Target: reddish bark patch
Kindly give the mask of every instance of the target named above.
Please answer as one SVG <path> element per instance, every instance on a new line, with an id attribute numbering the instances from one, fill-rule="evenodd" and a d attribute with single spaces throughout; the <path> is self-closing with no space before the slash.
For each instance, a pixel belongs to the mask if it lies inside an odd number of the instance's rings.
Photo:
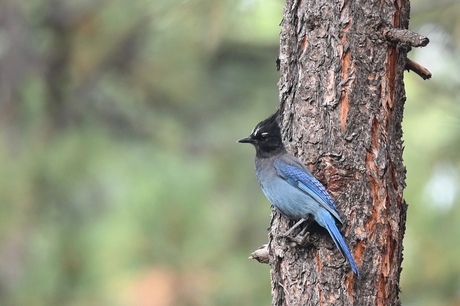
<path id="1" fill-rule="evenodd" d="M 319 305 L 322 306 L 324 303 L 324 296 L 322 291 L 320 287 L 318 286 L 317 290 L 319 294 Z"/>
<path id="2" fill-rule="evenodd" d="M 372 123 L 371 138 L 371 142 L 372 140 L 370 151 L 367 152 L 366 159 L 366 167 L 368 175 L 368 180 L 370 184 L 371 194 L 373 199 L 372 208 L 372 212 L 370 217 L 366 225 L 366 232 L 373 233 L 375 225 L 379 220 L 379 213 L 378 206 L 380 205 L 379 184 L 377 180 L 378 174 L 378 169 L 375 163 L 375 155 L 379 148 L 379 132 L 380 126 L 378 121 L 374 116 Z"/>
<path id="3" fill-rule="evenodd" d="M 400 26 L 400 17 L 401 9 L 402 5 L 401 0 L 395 0 L 394 2 L 395 6 L 394 21 L 394 26 L 395 28 L 399 28 Z"/>
<path id="4" fill-rule="evenodd" d="M 351 64 L 352 66 L 351 59 L 351 55 L 349 51 L 346 51 L 342 57 L 342 69 L 341 82 L 343 87 L 342 89 L 340 105 L 340 120 L 342 131 L 345 131 L 346 125 L 347 116 L 349 111 L 350 101 L 350 95 L 349 88 L 351 86 L 347 84 L 347 80 L 350 76 Z M 346 37 L 346 31 L 343 36 Z"/>
<path id="5" fill-rule="evenodd" d="M 373 198 L 373 202 L 371 212 L 371 214 L 367 221 L 366 226 L 366 232 L 371 235 L 375 232 L 374 231 L 375 226 L 379 219 L 379 216 L 378 211 L 376 206 L 379 201 L 378 188 L 378 184 L 376 180 L 371 176 L 370 177 L 370 174 L 368 178 L 371 186 L 371 194 Z M 368 153 L 368 160 L 370 157 L 371 153 Z"/>
<path id="6" fill-rule="evenodd" d="M 347 84 L 347 80 L 350 76 L 352 63 L 351 60 L 351 54 L 348 50 L 344 50 L 346 51 L 342 53 L 341 60 L 342 66 L 341 83 L 343 87 L 342 89 L 340 101 L 340 119 L 341 127 L 342 131 L 345 131 L 346 125 L 347 116 L 349 111 L 350 102 L 349 91 L 349 84 Z M 352 22 L 348 22 L 343 29 L 341 41 L 341 47 L 344 49 L 348 42 L 348 32 Z M 349 2 L 345 1 L 343 6 L 342 11 L 347 3 Z"/>
<path id="7" fill-rule="evenodd" d="M 346 90 L 342 93 L 342 97 L 340 107 L 340 119 L 342 131 L 345 131 L 346 125 L 346 121 L 349 110 L 349 94 L 347 90 Z"/>
<path id="8" fill-rule="evenodd" d="M 359 241 L 355 246 L 353 252 L 354 257 L 357 262 L 360 262 L 362 257 L 364 253 L 364 243 L 363 241 Z"/>
<path id="9" fill-rule="evenodd" d="M 305 35 L 302 40 L 301 47 L 302 53 L 304 53 L 306 51 L 307 47 L 307 36 Z"/>
<path id="10" fill-rule="evenodd" d="M 344 283 L 345 283 L 346 288 L 348 296 L 351 297 L 351 302 L 353 305 L 354 289 L 353 291 L 354 278 L 354 274 L 350 273 L 345 279 Z"/>
<path id="11" fill-rule="evenodd" d="M 319 273 L 322 269 L 322 263 L 319 257 L 319 256 L 318 252 L 314 252 L 314 255 L 317 267 L 318 267 L 318 271 Z"/>
<path id="12" fill-rule="evenodd" d="M 377 284 L 377 289 L 378 287 L 377 294 L 377 306 L 386 306 L 385 302 L 387 301 L 387 297 L 386 288 L 385 284 L 386 284 L 384 275 L 382 274 L 380 274 Z"/>
<path id="13" fill-rule="evenodd" d="M 387 53 L 386 70 L 387 82 L 388 90 L 384 90 L 387 96 L 382 97 L 384 102 L 387 104 L 385 108 L 392 109 L 393 105 L 395 90 L 396 63 L 397 61 L 397 53 L 394 47 L 389 47 Z"/>
<path id="14" fill-rule="evenodd" d="M 372 123 L 372 129 L 371 133 L 372 139 L 372 150 L 379 150 L 379 133 L 380 125 L 377 119 L 377 118 L 374 117 Z"/>

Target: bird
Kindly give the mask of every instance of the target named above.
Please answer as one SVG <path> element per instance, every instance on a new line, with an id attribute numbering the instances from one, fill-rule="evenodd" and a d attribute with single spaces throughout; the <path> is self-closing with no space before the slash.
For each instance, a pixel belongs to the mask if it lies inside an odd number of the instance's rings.
<path id="1" fill-rule="evenodd" d="M 353 272 L 359 277 L 359 271 L 352 255 L 335 222 L 343 224 L 335 205 L 334 201 L 324 186 L 315 178 L 304 164 L 296 157 L 288 153 L 282 141 L 280 127 L 278 121 L 278 112 L 257 124 L 248 137 L 238 140 L 239 143 L 250 143 L 256 148 L 255 165 L 256 176 L 263 192 L 274 207 L 283 215 L 289 219 L 299 221 L 294 227 L 303 221 L 312 218 L 318 224 L 327 230 L 339 251 L 349 263 Z"/>

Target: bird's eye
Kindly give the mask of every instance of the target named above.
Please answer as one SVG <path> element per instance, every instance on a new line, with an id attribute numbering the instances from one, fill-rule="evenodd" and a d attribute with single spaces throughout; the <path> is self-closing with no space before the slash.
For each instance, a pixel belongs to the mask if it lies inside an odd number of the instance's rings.
<path id="1" fill-rule="evenodd" d="M 268 135 L 268 133 L 266 132 L 262 133 L 261 132 L 261 137 L 264 139 L 266 139 Z"/>

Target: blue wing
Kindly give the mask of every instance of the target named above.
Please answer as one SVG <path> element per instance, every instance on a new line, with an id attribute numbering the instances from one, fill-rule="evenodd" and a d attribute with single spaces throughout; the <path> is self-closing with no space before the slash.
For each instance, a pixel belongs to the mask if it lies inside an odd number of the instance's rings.
<path id="1" fill-rule="evenodd" d="M 316 201 L 320 205 L 328 211 L 341 223 L 342 222 L 334 204 L 334 201 L 325 188 L 308 170 L 304 165 L 293 156 L 285 156 L 274 161 L 274 166 L 279 176 L 287 181 L 288 183 L 304 192 Z"/>

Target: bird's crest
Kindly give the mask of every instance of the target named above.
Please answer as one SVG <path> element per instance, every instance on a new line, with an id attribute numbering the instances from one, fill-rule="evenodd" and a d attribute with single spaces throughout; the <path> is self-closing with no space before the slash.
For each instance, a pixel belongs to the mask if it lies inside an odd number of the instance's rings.
<path id="1" fill-rule="evenodd" d="M 266 136 L 269 134 L 275 135 L 280 133 L 280 128 L 278 122 L 278 111 L 266 119 L 257 124 L 251 133 L 254 137 L 259 137 L 259 133 L 262 136 Z"/>

